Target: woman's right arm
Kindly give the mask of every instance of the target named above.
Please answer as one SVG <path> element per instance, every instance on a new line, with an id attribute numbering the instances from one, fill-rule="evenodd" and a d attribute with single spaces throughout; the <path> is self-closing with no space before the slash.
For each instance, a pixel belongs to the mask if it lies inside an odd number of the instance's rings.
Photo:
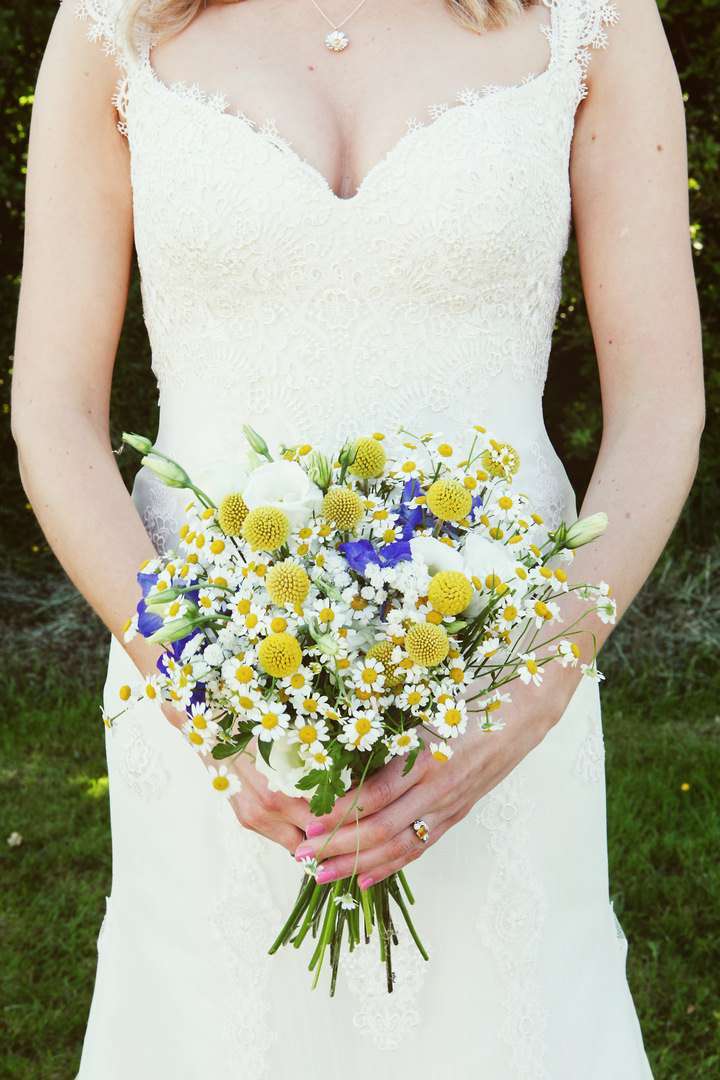
<path id="1" fill-rule="evenodd" d="M 23 486 L 49 543 L 71 579 L 115 636 L 122 641 L 122 629 L 140 597 L 135 577 L 139 564 L 156 554 L 117 468 L 109 436 L 109 407 L 112 373 L 126 305 L 133 247 L 132 208 L 128 145 L 118 130 L 112 98 L 119 74 L 115 61 L 87 39 L 85 29 L 66 2 L 57 15 L 40 70 L 31 121 L 26 194 L 25 246 L 15 348 L 12 396 L 12 423 Z M 138 637 L 125 648 L 143 674 L 153 671 L 159 650 Z"/>
<path id="2" fill-rule="evenodd" d="M 40 70 L 31 123 L 27 183 L 25 244 L 13 374 L 12 419 L 23 486 L 49 543 L 71 580 L 122 644 L 123 628 L 140 596 L 135 576 L 140 563 L 156 554 L 117 467 L 109 436 L 109 409 L 112 374 L 127 301 L 133 246 L 133 230 L 129 148 L 116 126 L 117 116 L 111 101 L 119 74 L 114 60 L 89 40 L 68 3 L 60 7 Z M 271 793 L 247 755 L 234 760 L 245 787 L 232 803 L 239 822 L 293 851 L 303 837 L 300 828 L 309 817 L 306 802 Z M 124 647 L 142 674 L 153 672 L 161 650 L 138 635 Z M 179 727 L 185 716 L 165 705 L 167 719 Z"/>

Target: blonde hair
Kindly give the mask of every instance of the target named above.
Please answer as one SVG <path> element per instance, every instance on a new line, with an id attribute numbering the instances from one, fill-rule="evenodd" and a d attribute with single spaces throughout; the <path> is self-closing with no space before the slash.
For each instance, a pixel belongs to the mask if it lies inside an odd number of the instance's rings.
<path id="1" fill-rule="evenodd" d="M 157 0 L 149 6 L 145 0 L 129 0 L 127 12 L 128 26 L 131 34 L 137 28 L 162 37 L 172 36 L 185 28 L 205 5 L 205 0 Z M 489 29 L 504 26 L 531 4 L 532 0 L 445 0 L 445 5 L 450 13 L 463 27 L 479 33 Z M 216 4 L 240 3 L 243 0 L 212 0 Z"/>

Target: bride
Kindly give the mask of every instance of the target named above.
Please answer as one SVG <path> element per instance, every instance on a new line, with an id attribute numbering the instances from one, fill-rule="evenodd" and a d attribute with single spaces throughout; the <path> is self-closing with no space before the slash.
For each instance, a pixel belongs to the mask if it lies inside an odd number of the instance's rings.
<path id="1" fill-rule="evenodd" d="M 331 449 L 342 435 L 411 428 L 453 436 L 484 422 L 518 449 L 521 482 L 550 522 L 577 516 L 573 492 L 542 424 L 542 395 L 570 226 L 575 228 L 602 389 L 604 436 L 581 514 L 606 510 L 611 524 L 602 540 L 576 555 L 575 579 L 610 582 L 622 615 L 657 560 L 692 484 L 703 420 L 699 319 L 690 248 L 683 102 L 654 0 L 393 0 L 226 0 L 64 0 L 41 67 L 33 114 L 28 169 L 26 246 L 15 356 L 13 420 L 24 486 L 58 559 L 111 631 L 105 709 L 117 712 L 119 687 L 153 671 L 159 651 L 141 638 L 123 644 L 123 625 L 135 606 L 137 565 L 175 543 L 181 501 L 141 470 L 129 496 L 117 469 L 107 426 L 111 380 L 135 245 L 160 403 L 158 446 L 197 473 L 238 461 L 246 422 L 275 444 L 303 441 Z M 363 879 L 375 882 L 411 862 L 429 965 L 401 936 L 394 993 L 388 995 L 372 948 L 349 956 L 335 1000 L 309 990 L 300 956 L 266 953 L 298 885 L 298 858 L 323 844 L 336 816 L 316 835 L 306 803 L 272 792 L 246 756 L 233 764 L 243 787 L 231 801 L 219 799 L 180 730 L 184 717 L 149 700 L 135 706 L 108 734 L 114 880 L 98 944 L 98 971 L 79 1073 L 82 1080 L 223 1076 L 435 1080 L 641 1080 L 651 1075 L 625 973 L 627 942 L 609 901 L 602 729 L 598 687 L 568 666 L 547 677 L 541 691 L 516 691 L 502 736 L 472 733 L 442 770 L 419 764 L 406 778 L 390 763 L 367 784 L 359 830 Z M 356 830 L 344 828 L 323 851 L 326 880 L 349 874 Z M 431 841 L 422 845 L 410 825 L 422 815 Z M 611 628 L 598 621 L 592 628 L 601 646 Z"/>

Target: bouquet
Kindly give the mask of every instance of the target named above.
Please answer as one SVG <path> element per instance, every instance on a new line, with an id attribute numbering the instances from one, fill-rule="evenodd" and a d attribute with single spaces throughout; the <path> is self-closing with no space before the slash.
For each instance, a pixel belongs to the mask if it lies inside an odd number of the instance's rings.
<path id="1" fill-rule="evenodd" d="M 603 514 L 549 530 L 513 481 L 520 464 L 516 450 L 477 425 L 460 446 L 430 434 L 414 435 L 402 429 L 390 440 L 380 434 L 349 440 L 331 458 L 307 445 L 282 446 L 275 461 L 263 437 L 246 426 L 247 458 L 225 472 L 224 491 L 203 492 L 181 466 L 140 435 L 122 436 L 163 483 L 190 493 L 176 548 L 142 565 L 138 575 L 143 597 L 125 629 L 126 641 L 137 633 L 164 647 L 157 670 L 142 688 L 120 688 L 125 702 L 146 693 L 186 712 L 184 733 L 191 747 L 207 758 L 212 786 L 222 796 L 233 797 L 241 783 L 226 759 L 251 752 L 272 790 L 307 799 L 313 815 L 329 814 L 338 798 L 352 789 L 356 811 L 365 779 L 396 756 L 403 759 L 406 774 L 424 751 L 442 768 L 471 721 L 489 734 L 503 730 L 502 710 L 511 700 L 506 688 L 516 680 L 539 686 L 545 664 L 580 664 L 578 619 L 561 634 L 559 598 L 573 590 L 609 623 L 616 615 L 607 585 L 570 584 L 563 564 L 573 559 L 573 549 L 596 538 L 608 524 Z M 409 912 L 415 898 L 402 871 L 362 890 L 355 876 L 324 885 L 317 882 L 318 860 L 307 859 L 295 904 L 269 952 L 291 942 L 297 949 L 310 934 L 315 943 L 309 965 L 315 987 L 328 955 L 334 994 L 342 948 L 366 947 L 376 935 L 389 993 L 393 988 L 392 948 L 402 919 L 424 959 L 429 959 Z M 594 650 L 582 673 L 599 680 Z"/>

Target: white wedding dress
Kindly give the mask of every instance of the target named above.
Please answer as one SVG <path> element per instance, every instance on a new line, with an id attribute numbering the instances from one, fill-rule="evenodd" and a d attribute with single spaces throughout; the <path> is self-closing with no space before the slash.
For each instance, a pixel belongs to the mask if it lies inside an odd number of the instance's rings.
<path id="1" fill-rule="evenodd" d="M 241 423 L 250 423 L 270 441 L 335 447 L 345 436 L 398 427 L 454 434 L 482 421 L 519 449 L 521 482 L 550 520 L 576 515 L 573 491 L 544 430 L 542 396 L 570 225 L 569 149 L 592 46 L 603 46 L 617 12 L 602 0 L 554 0 L 547 11 L 548 69 L 515 85 L 465 88 L 452 103 L 431 107 L 370 172 L 352 198 L 341 198 L 269 121 L 257 123 L 230 108 L 214 87 L 162 83 L 151 63 L 151 43 L 129 52 L 115 22 L 121 0 L 82 0 L 78 9 L 92 36 L 117 57 L 121 76 L 115 101 L 131 151 L 136 245 L 161 410 L 159 445 L 193 471 L 210 460 L 231 459 L 242 447 Z M 208 784 L 205 767 L 152 703 L 135 706 L 107 735 L 113 846 L 113 885 L 98 943 L 98 971 L 79 1075 L 82 1080 L 196 1080 L 212 1077 L 288 1080 L 646 1080 L 651 1074 L 625 972 L 627 942 L 608 897 L 604 749 L 597 685 L 583 681 L 562 718 L 537 748 L 409 871 L 417 925 L 432 956 L 425 964 L 401 929 L 395 992 L 388 996 L 374 945 L 345 957 L 336 998 L 310 989 L 306 953 L 266 954 L 300 884 L 297 867 L 286 851 L 242 827 Z M 140 472 L 133 497 L 158 548 L 172 545 L 184 496 L 160 487 Z M 105 707 L 116 712 L 118 685 L 135 681 L 136 671 L 116 640 L 111 641 Z"/>

